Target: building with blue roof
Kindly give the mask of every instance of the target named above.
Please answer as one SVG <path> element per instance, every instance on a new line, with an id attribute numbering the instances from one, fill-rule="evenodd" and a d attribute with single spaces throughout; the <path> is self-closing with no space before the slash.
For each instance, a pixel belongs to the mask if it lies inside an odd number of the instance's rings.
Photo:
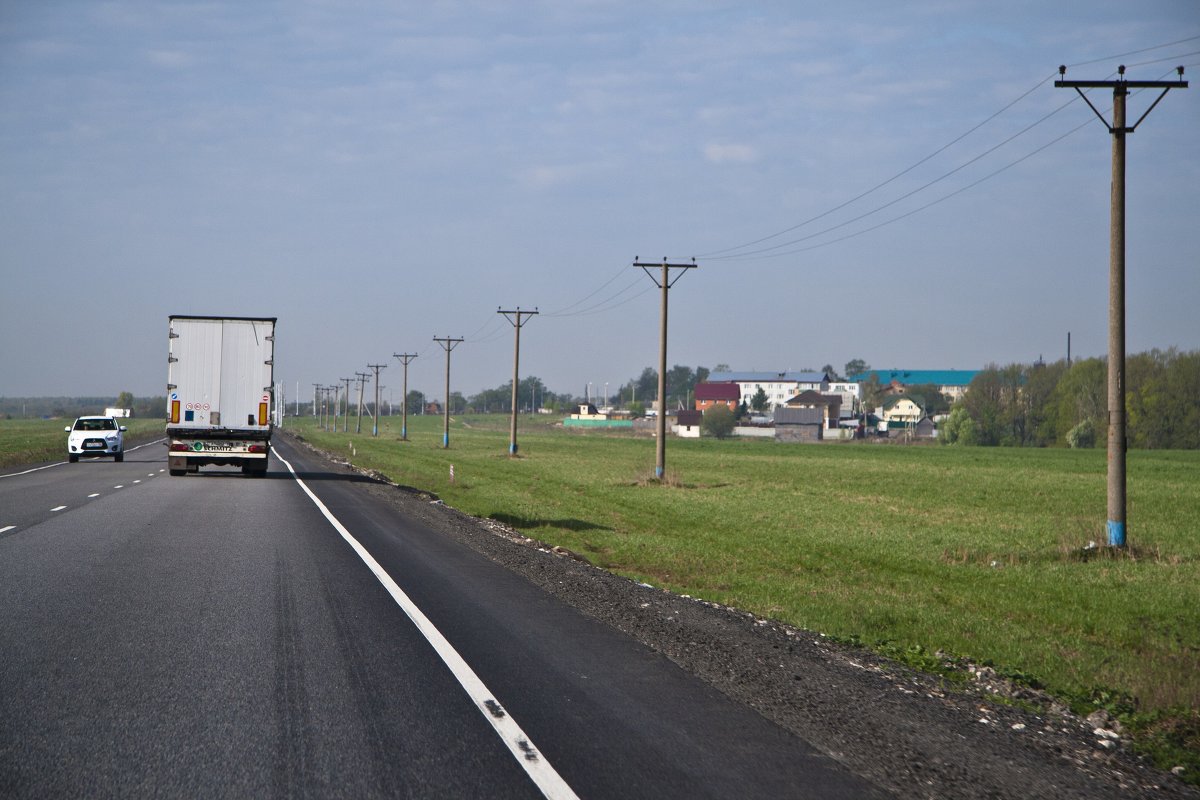
<path id="1" fill-rule="evenodd" d="M 915 370 L 893 369 L 891 370 L 872 370 L 850 376 L 850 380 L 861 384 L 874 375 L 881 385 L 885 387 L 895 385 L 902 387 L 930 384 L 936 385 L 941 393 L 948 396 L 953 403 L 964 395 L 968 386 L 980 370 Z"/>

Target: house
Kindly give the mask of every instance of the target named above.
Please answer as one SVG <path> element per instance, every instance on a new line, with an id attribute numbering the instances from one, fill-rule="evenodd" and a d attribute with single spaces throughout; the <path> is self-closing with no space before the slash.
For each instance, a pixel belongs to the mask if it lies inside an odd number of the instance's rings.
<path id="1" fill-rule="evenodd" d="M 633 420 L 627 417 L 616 419 L 605 413 L 598 411 L 594 404 L 588 402 L 577 405 L 576 412 L 563 419 L 562 425 L 566 427 L 585 429 L 594 428 L 634 428 Z"/>
<path id="2" fill-rule="evenodd" d="M 965 395 L 967 388 L 980 370 L 900 370 L 874 370 L 850 376 L 850 380 L 860 384 L 866 381 L 873 375 L 882 386 L 892 387 L 892 393 L 903 394 L 907 387 L 932 384 L 938 387 L 939 392 L 947 397 L 952 404 Z"/>
<path id="3" fill-rule="evenodd" d="M 825 394 L 839 395 L 842 400 L 840 417 L 843 421 L 857 418 L 861 402 L 861 384 L 851 381 L 831 381 Z"/>
<path id="4" fill-rule="evenodd" d="M 925 416 L 923 408 L 920 404 L 921 398 L 908 395 L 889 395 L 884 400 L 880 417 L 888 424 L 889 432 L 895 423 L 895 427 L 911 426 Z"/>
<path id="5" fill-rule="evenodd" d="M 695 394 L 695 401 L 694 406 L 697 411 L 706 411 L 715 404 L 722 403 L 728 406 L 731 410 L 736 412 L 741 401 L 741 392 L 739 386 L 736 382 L 702 382 L 696 384 L 694 388 Z"/>
<path id="6" fill-rule="evenodd" d="M 812 390 L 807 390 L 788 400 L 786 404 L 787 408 L 813 408 L 822 410 L 824 428 L 831 429 L 839 427 L 842 400 L 840 395 L 825 394 Z"/>
<path id="7" fill-rule="evenodd" d="M 582 420 L 604 420 L 608 419 L 608 415 L 598 411 L 594 404 L 588 403 L 578 404 L 576 413 L 571 414 L 571 419 Z"/>
<path id="8" fill-rule="evenodd" d="M 812 390 L 823 393 L 829 391 L 830 379 L 828 374 L 821 372 L 764 372 L 714 372 L 709 375 L 709 382 L 732 382 L 738 385 L 740 394 L 739 401 L 751 406 L 753 398 L 761 387 L 768 400 L 767 410 L 772 410 L 785 405 L 787 400 L 806 390 Z"/>
<path id="9" fill-rule="evenodd" d="M 673 432 L 682 438 L 699 438 L 701 434 L 701 425 L 703 416 L 703 412 L 698 410 L 685 410 L 678 411 L 676 417 L 676 421 L 673 427 Z"/>
<path id="10" fill-rule="evenodd" d="M 775 409 L 774 416 L 776 441 L 792 443 L 799 442 L 817 442 L 823 440 L 824 418 L 824 411 L 819 408 L 790 408 L 785 406 Z"/>

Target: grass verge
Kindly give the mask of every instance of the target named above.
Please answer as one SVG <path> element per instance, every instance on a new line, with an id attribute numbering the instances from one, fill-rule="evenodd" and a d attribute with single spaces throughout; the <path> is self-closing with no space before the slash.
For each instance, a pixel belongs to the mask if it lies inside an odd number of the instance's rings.
<path id="1" fill-rule="evenodd" d="M 67 435 L 64 428 L 72 424 L 74 419 L 20 419 L 0 420 L 0 468 L 34 464 L 50 461 L 65 460 Z M 126 442 L 132 444 L 152 439 L 164 432 L 164 420 L 131 418 L 121 422 L 129 428 L 125 435 Z"/>
<path id="2" fill-rule="evenodd" d="M 994 666 L 1002 676 L 1049 691 L 1082 712 L 1104 708 L 1124 724 L 1161 767 L 1185 766 L 1184 778 L 1200 784 L 1200 481 L 1198 452 L 1133 451 L 1128 458 L 1129 549 L 1116 553 L 1104 547 L 1105 455 L 1099 450 L 904 447 L 872 444 L 780 445 L 770 441 L 670 440 L 666 481 L 653 480 L 654 441 L 625 434 L 567 432 L 540 418 L 521 418 L 519 457 L 509 457 L 507 416 L 455 418 L 446 450 L 442 448 L 442 418 L 409 417 L 409 441 L 399 441 L 399 420 L 381 420 L 380 436 L 322 432 L 311 418 L 287 422 L 317 445 L 402 484 L 428 491 L 467 513 L 504 522 L 538 539 L 573 550 L 602 567 L 638 580 L 867 645 L 923 668 L 945 661 L 930 654 Z"/>

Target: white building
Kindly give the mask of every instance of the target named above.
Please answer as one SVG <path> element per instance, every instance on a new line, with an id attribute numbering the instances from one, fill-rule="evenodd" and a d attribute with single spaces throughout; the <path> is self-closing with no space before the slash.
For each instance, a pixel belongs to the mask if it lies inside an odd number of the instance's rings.
<path id="1" fill-rule="evenodd" d="M 753 398 L 760 388 L 765 392 L 768 402 L 766 410 L 771 411 L 778 407 L 785 405 L 788 400 L 804 391 L 809 390 L 826 393 L 830 390 L 830 377 L 824 372 L 713 372 L 708 377 L 708 382 L 732 382 L 738 384 L 742 400 L 748 407 L 752 407 Z"/>

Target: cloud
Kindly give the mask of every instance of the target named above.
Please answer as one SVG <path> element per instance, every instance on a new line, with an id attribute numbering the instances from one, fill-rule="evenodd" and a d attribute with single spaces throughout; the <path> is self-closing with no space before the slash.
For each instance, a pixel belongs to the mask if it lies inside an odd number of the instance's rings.
<path id="1" fill-rule="evenodd" d="M 743 144 L 723 144 L 709 143 L 703 149 L 705 159 L 713 164 L 736 163 L 751 163 L 758 160 L 758 153 L 752 146 Z"/>
<path id="2" fill-rule="evenodd" d="M 194 60 L 189 54 L 176 50 L 151 50 L 146 54 L 149 61 L 156 66 L 173 69 L 178 69 L 190 66 Z"/>

